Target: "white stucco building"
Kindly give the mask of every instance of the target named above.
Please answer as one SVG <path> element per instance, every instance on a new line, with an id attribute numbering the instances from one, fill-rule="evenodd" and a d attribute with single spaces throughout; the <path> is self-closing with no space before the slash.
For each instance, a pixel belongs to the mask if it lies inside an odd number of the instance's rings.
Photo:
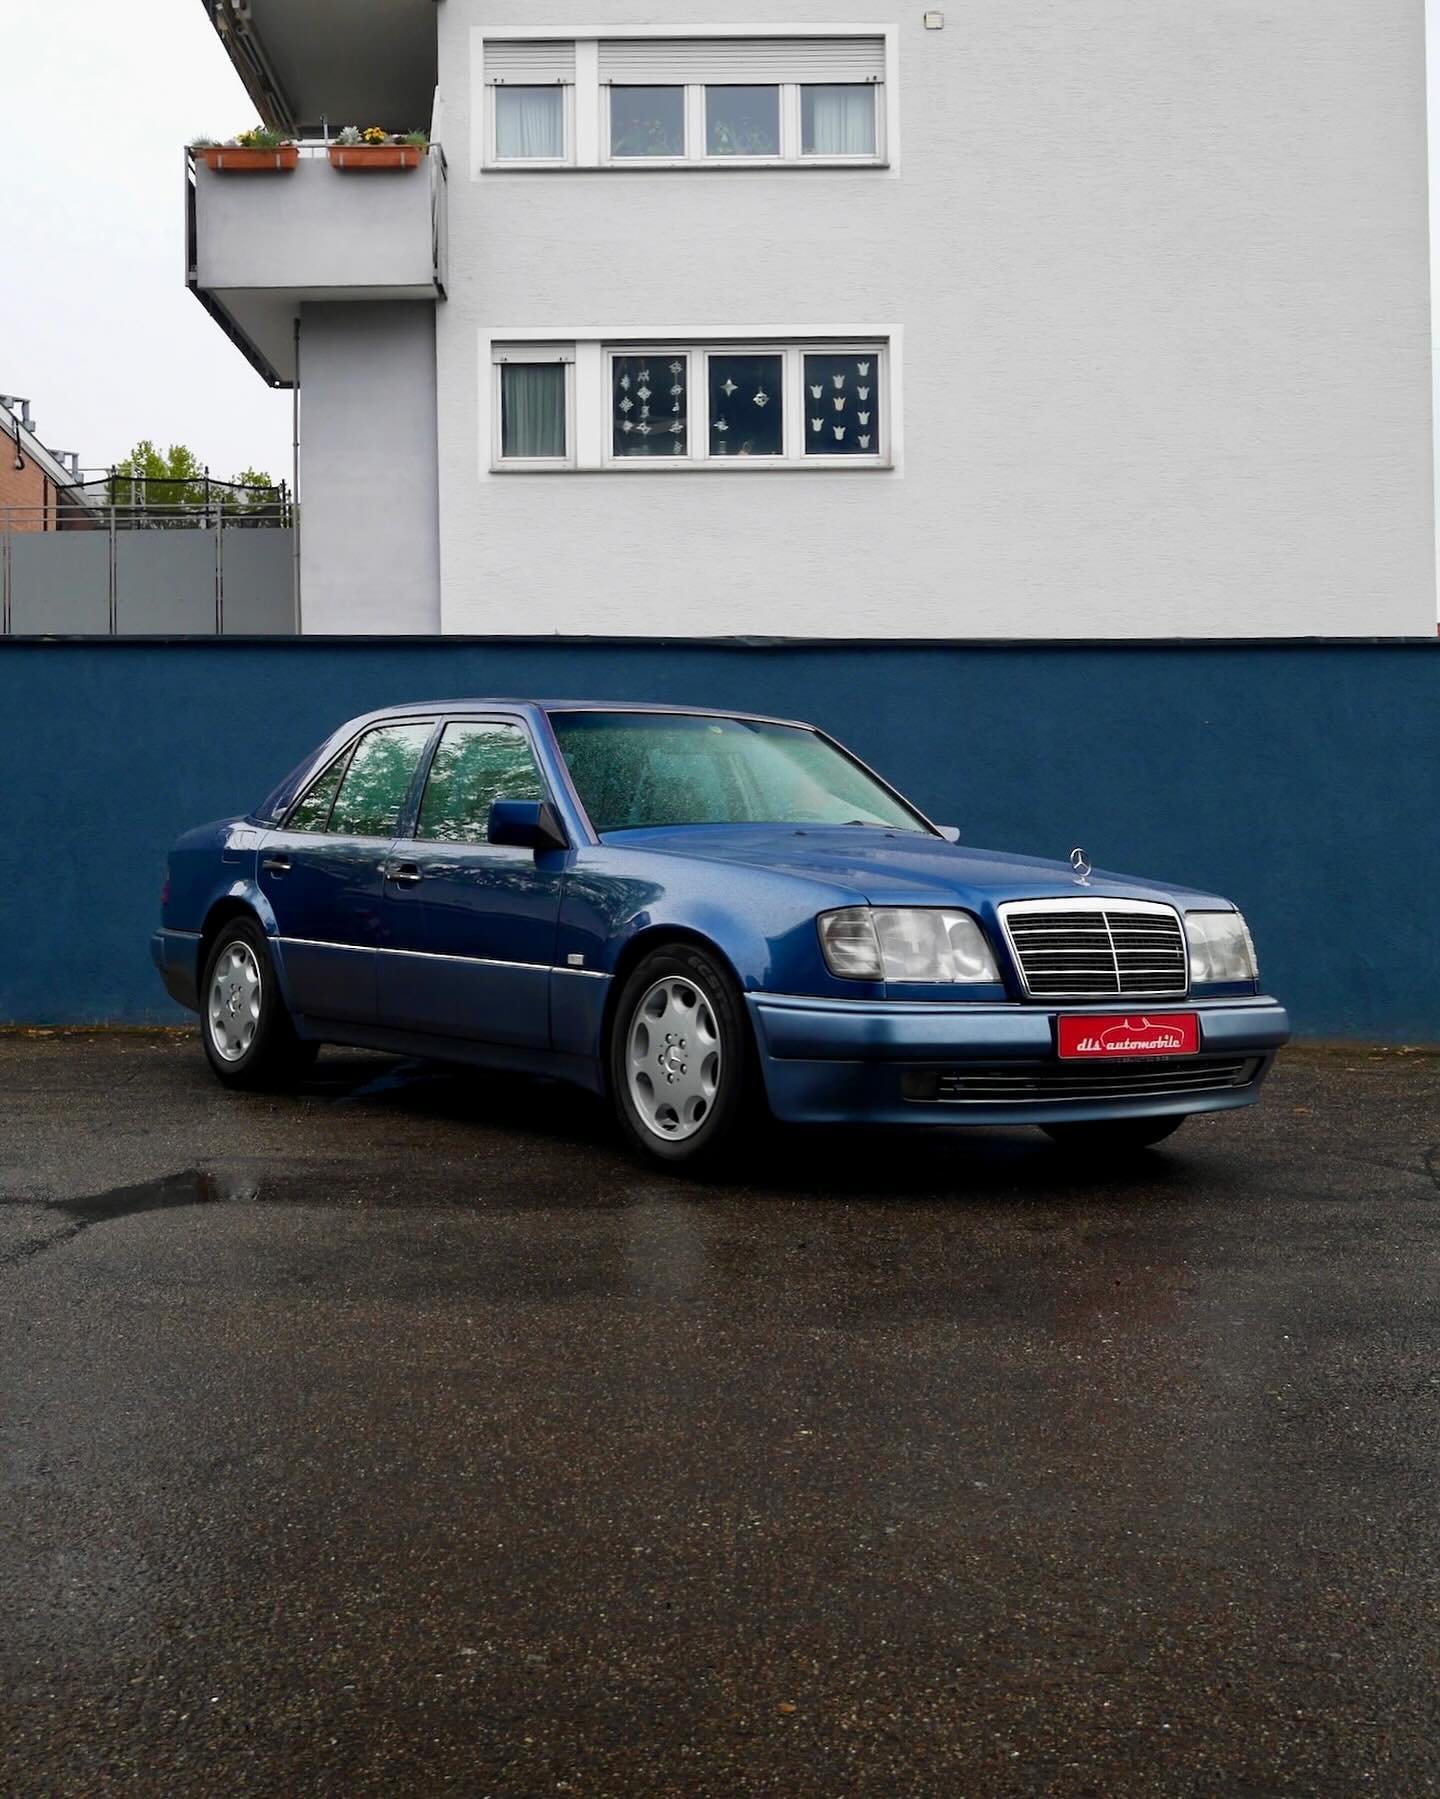
<path id="1" fill-rule="evenodd" d="M 347 125 L 430 126 L 435 146 L 416 171 L 356 174 L 306 151 L 293 173 L 195 172 L 190 282 L 269 380 L 299 386 L 302 617 L 306 631 L 840 638 L 1163 638 L 1430 635 L 1435 628 L 1423 0 L 1192 0 L 965 0 L 933 9 L 868 0 L 778 0 L 726 10 L 709 1 L 347 0 L 207 0 L 266 121 L 311 140 Z"/>

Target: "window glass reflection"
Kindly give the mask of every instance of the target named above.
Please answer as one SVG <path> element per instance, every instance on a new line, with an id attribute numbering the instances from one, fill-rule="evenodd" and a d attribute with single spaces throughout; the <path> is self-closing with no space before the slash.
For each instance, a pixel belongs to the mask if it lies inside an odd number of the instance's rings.
<path id="1" fill-rule="evenodd" d="M 431 764 L 420 812 L 417 834 L 420 839 L 445 842 L 481 843 L 487 840 L 490 808 L 497 799 L 540 800 L 547 797 L 525 733 L 518 726 L 494 723 L 457 723 L 446 727 Z"/>
<path id="2" fill-rule="evenodd" d="M 416 769 L 433 727 L 426 722 L 378 728 L 365 736 L 358 745 L 346 773 L 329 822 L 329 833 L 362 836 L 393 837 Z"/>

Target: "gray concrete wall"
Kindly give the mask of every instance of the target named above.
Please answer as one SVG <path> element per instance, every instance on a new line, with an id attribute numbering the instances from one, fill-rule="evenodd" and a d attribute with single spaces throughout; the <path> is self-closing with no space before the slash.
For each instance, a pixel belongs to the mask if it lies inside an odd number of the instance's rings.
<path id="1" fill-rule="evenodd" d="M 898 170 L 476 172 L 472 34 L 486 26 L 534 24 L 531 0 L 448 0 L 438 14 L 451 202 L 451 296 L 437 319 L 445 631 L 1104 637 L 1428 633 L 1434 631 L 1423 0 L 1066 0 L 967 0 L 927 33 L 920 7 L 868 0 L 796 0 L 742 11 L 745 20 L 898 26 L 901 158 Z M 496 327 L 653 326 L 669 320 L 746 331 L 865 323 L 903 326 L 903 466 L 891 472 L 490 474 L 486 332 Z M 563 17 L 605 31 L 714 20 L 714 0 L 593 0 Z"/>
<path id="2" fill-rule="evenodd" d="M 440 630 L 435 329 L 435 307 L 430 302 L 307 304 L 301 313 L 301 562 L 302 626 L 306 633 L 426 633 Z"/>

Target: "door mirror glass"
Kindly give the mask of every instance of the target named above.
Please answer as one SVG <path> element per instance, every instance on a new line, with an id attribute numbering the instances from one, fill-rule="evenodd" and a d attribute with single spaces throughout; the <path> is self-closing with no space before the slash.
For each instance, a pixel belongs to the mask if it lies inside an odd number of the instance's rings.
<path id="1" fill-rule="evenodd" d="M 492 805 L 489 816 L 488 839 L 491 844 L 528 848 L 538 851 L 567 848 L 568 844 L 565 834 L 549 803 L 545 801 L 498 800 Z"/>
<path id="2" fill-rule="evenodd" d="M 953 844 L 958 844 L 960 837 L 960 827 L 945 825 L 936 827 L 940 836 L 946 841 Z"/>

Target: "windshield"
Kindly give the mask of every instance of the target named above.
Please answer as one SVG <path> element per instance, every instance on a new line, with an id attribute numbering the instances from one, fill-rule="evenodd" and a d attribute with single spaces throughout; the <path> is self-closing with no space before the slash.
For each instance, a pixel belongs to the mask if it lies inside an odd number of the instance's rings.
<path id="1" fill-rule="evenodd" d="M 817 734 L 800 727 L 696 714 L 553 713 L 550 720 L 572 779 L 596 832 L 687 824 L 743 824 L 866 825 L 927 834 L 924 822 L 856 763 Z"/>

